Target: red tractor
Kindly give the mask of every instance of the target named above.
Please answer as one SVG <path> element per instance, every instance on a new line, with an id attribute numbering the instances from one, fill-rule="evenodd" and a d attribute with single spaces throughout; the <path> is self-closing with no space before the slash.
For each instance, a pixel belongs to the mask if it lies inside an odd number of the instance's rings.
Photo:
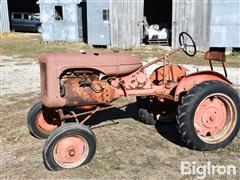
<path id="1" fill-rule="evenodd" d="M 232 84 L 225 76 L 213 71 L 211 61 L 214 60 L 222 61 L 224 66 L 225 57 L 224 53 L 218 52 L 207 52 L 204 58 L 209 60 L 211 67 L 211 71 L 201 71 L 188 75 L 186 74 L 188 70 L 180 65 L 170 64 L 168 57 L 174 53 L 182 51 L 189 56 L 194 56 L 196 53 L 196 46 L 193 40 L 189 34 L 182 32 L 179 37 L 181 47 L 161 56 L 155 60 L 143 66 L 141 59 L 133 55 L 123 54 L 118 52 L 108 53 L 48 53 L 44 54 L 40 57 L 41 81 L 41 100 L 32 107 L 28 114 L 28 127 L 31 134 L 38 138 L 47 138 L 43 150 L 43 160 L 47 169 L 54 171 L 69 168 L 75 168 L 90 162 L 94 155 L 96 150 L 96 139 L 90 127 L 86 126 L 86 122 L 97 112 L 113 108 L 121 107 L 131 103 L 130 101 L 126 103 L 116 103 L 115 100 L 124 97 L 137 97 L 137 103 L 139 118 L 144 122 L 148 124 L 153 124 L 157 121 L 164 121 L 176 115 L 178 129 L 181 134 L 183 140 L 188 148 L 202 151 L 211 150 L 215 150 L 227 146 L 236 136 L 240 127 L 240 99 Z M 145 68 L 161 61 L 165 64 L 154 70 L 150 77 L 146 74 Z"/>

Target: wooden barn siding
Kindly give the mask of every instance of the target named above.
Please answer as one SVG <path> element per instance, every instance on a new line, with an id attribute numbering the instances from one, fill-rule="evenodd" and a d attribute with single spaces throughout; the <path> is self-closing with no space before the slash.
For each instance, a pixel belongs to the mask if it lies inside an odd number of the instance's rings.
<path id="1" fill-rule="evenodd" d="M 173 0 L 173 17 L 172 38 L 172 47 L 174 48 L 179 47 L 178 37 L 181 32 L 183 31 L 187 32 L 192 36 L 195 41 L 197 45 L 198 50 L 203 51 L 207 51 L 209 47 L 210 34 L 210 30 L 211 8 L 211 0 L 200 0 L 202 1 L 194 0 Z"/>
<path id="2" fill-rule="evenodd" d="M 140 46 L 141 40 L 141 32 L 143 27 L 142 26 L 140 22 L 144 21 L 143 20 L 143 12 L 144 0 L 110 0 L 110 19 L 111 47 L 116 48 L 125 48 L 136 47 Z"/>

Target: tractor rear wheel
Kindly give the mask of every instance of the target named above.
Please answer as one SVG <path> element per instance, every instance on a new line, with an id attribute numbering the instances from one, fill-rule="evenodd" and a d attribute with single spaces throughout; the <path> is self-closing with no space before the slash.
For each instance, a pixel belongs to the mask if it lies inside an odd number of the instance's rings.
<path id="1" fill-rule="evenodd" d="M 44 164 L 47 169 L 51 171 L 56 171 L 65 169 L 76 168 L 90 162 L 94 155 L 96 150 L 96 140 L 95 136 L 91 130 L 87 126 L 83 125 L 79 125 L 78 123 L 68 123 L 63 125 L 59 128 L 54 131 L 48 138 L 45 143 L 43 150 L 43 158 Z"/>
<path id="2" fill-rule="evenodd" d="M 190 90 L 183 98 L 181 104 L 178 109 L 178 114 L 177 118 L 178 128 L 183 140 L 188 148 L 205 151 L 210 150 L 215 150 L 226 146 L 231 143 L 236 136 L 239 130 L 240 126 L 240 100 L 238 95 L 236 91 L 229 85 L 225 83 L 218 81 L 206 81 L 197 85 Z"/>

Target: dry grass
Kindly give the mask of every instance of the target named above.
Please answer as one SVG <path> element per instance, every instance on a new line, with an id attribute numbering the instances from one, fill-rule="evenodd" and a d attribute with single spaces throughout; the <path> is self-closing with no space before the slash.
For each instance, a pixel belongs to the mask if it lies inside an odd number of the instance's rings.
<path id="1" fill-rule="evenodd" d="M 208 61 L 204 59 L 204 53 L 200 52 L 199 52 L 193 57 L 186 56 L 183 52 L 180 52 L 176 53 L 170 57 L 170 61 L 173 63 L 180 64 L 185 64 L 202 65 L 204 66 L 205 65 L 209 66 L 209 62 Z M 134 53 L 134 54 L 138 55 L 144 59 L 147 58 L 152 57 L 157 57 L 161 54 L 167 52 L 165 53 L 169 52 L 167 50 L 163 50 L 162 47 L 152 46 L 146 47 L 145 45 L 144 47 L 133 49 L 125 50 L 128 52 Z M 229 67 L 236 67 L 240 68 L 240 53 L 239 53 L 236 52 L 231 55 L 228 55 L 226 58 L 226 66 Z M 223 65 L 219 62 L 213 62 L 213 65 L 216 66 L 221 66 Z"/>
<path id="2" fill-rule="evenodd" d="M 36 34 L 24 33 L 9 33 L 5 34 L 1 34 L 1 54 L 11 56 L 16 55 L 22 57 L 28 57 L 32 58 L 37 59 L 40 54 L 46 52 L 53 52 L 58 51 L 62 52 L 71 51 L 78 51 L 81 49 L 90 49 L 92 48 L 88 46 L 83 43 L 76 43 L 56 42 L 49 42 L 47 43 L 42 41 L 40 35 Z"/>
<path id="3" fill-rule="evenodd" d="M 225 165 L 232 164 L 240 168 L 239 157 L 240 159 L 240 134 L 231 145 L 224 149 L 211 152 L 202 152 L 190 150 L 184 147 L 183 148 L 174 124 L 160 125 L 156 126 L 157 130 L 152 126 L 148 126 L 136 121 L 134 113 L 135 109 L 134 104 L 129 106 L 126 111 L 116 109 L 99 113 L 94 121 L 98 123 L 93 130 L 97 138 L 97 151 L 92 161 L 87 165 L 83 167 L 59 172 L 50 172 L 45 169 L 42 160 L 42 148 L 44 144 L 44 140 L 39 140 L 32 137 L 28 132 L 26 121 L 26 115 L 28 110 L 33 103 L 38 100 L 39 96 L 34 93 L 9 96 L 5 98 L 1 107 L 3 113 L 1 115 L 1 142 L 2 146 L 1 159 L 1 179 L 30 179 L 34 178 L 49 179 L 87 179 L 91 178 L 104 179 L 187 179 L 197 178 L 193 175 L 187 176 L 181 176 L 180 171 L 180 161 L 195 161 L 200 164 L 206 164 L 209 160 L 213 164 L 218 164 Z M 208 175 L 207 179 L 240 179 L 240 174 L 230 177 L 226 176 Z M 112 126 L 110 120 L 114 120 L 120 123 Z M 11 101 L 10 104 L 5 102 Z"/>
<path id="4" fill-rule="evenodd" d="M 81 42 L 77 43 L 55 42 L 47 42 L 49 43 L 42 42 L 40 35 L 36 34 L 24 33 L 7 33 L 5 34 L 1 34 L 0 40 L 1 44 L 1 54 L 10 56 L 17 55 L 21 57 L 29 57 L 37 60 L 40 54 L 46 52 L 53 52 L 57 51 L 66 52 L 78 51 L 81 49 L 88 51 L 111 51 L 114 49 L 97 49 L 87 45 Z M 119 51 L 123 51 L 138 55 L 144 59 L 151 57 L 156 57 L 165 51 L 161 47 L 157 46 L 144 46 L 139 48 L 131 48 L 124 50 Z M 199 52 L 194 58 L 190 58 L 182 53 L 177 53 L 171 57 L 171 62 L 181 64 L 208 65 L 208 61 L 203 59 L 204 55 L 203 53 Z M 227 61 L 226 65 L 229 67 L 240 67 L 240 53 L 235 53 L 227 57 Z M 221 63 L 215 63 L 216 66 L 221 66 Z"/>

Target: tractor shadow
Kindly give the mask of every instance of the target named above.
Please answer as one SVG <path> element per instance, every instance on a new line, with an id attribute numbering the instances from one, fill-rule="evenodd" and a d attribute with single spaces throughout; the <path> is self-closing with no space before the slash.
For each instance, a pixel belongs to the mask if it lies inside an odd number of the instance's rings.
<path id="1" fill-rule="evenodd" d="M 177 123 L 176 121 L 169 123 L 160 123 L 158 120 L 156 124 L 155 123 L 155 128 L 160 135 L 169 141 L 175 144 L 176 145 L 183 147 L 185 147 L 185 143 L 183 141 L 181 137 L 181 135 L 178 130 L 177 127 Z"/>
<path id="2" fill-rule="evenodd" d="M 98 112 L 88 121 L 87 121 L 86 125 L 89 125 L 93 127 L 94 128 L 98 128 L 102 127 L 101 124 L 102 123 L 107 121 L 111 121 L 113 122 L 108 124 L 112 125 L 110 124 L 115 124 L 122 120 L 123 120 L 126 118 L 132 118 L 136 120 L 137 120 L 136 108 L 136 104 L 134 103 L 132 103 L 122 108 L 113 108 L 111 109 Z M 104 124 L 103 127 L 105 126 Z M 114 122 L 116 123 L 113 123 Z"/>
<path id="3" fill-rule="evenodd" d="M 139 123 L 141 123 L 142 122 L 138 121 L 137 110 L 136 103 L 132 103 L 123 108 L 115 108 L 99 112 L 98 112 L 88 121 L 87 121 L 86 125 L 90 125 L 93 129 L 102 128 L 109 126 L 118 124 L 118 122 L 127 118 L 131 118 L 135 120 Z M 169 141 L 179 146 L 184 147 L 184 143 L 181 138 L 181 134 L 178 132 L 177 127 L 176 120 L 175 122 L 167 123 L 162 123 L 158 121 L 155 125 L 155 128 L 158 133 L 163 137 Z M 107 121 L 109 121 L 109 123 L 103 123 Z"/>

